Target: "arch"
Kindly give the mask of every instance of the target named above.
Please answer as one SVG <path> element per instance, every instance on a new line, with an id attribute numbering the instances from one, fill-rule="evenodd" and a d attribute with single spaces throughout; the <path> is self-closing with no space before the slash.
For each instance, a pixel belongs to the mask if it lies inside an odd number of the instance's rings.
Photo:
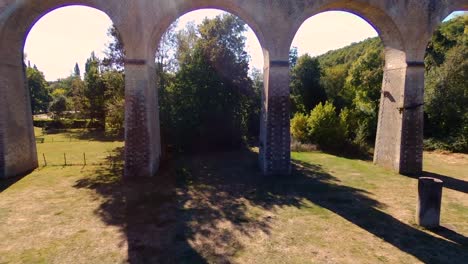
<path id="1" fill-rule="evenodd" d="M 357 1 L 336 1 L 316 8 L 316 7 L 307 8 L 297 17 L 293 23 L 293 29 L 289 38 L 290 46 L 300 27 L 307 19 L 321 13 L 329 11 L 344 11 L 355 15 L 361 18 L 367 22 L 376 30 L 384 45 L 385 49 L 386 69 L 400 67 L 406 63 L 405 48 L 402 36 L 394 20 L 384 11 L 377 7 Z"/>
<path id="2" fill-rule="evenodd" d="M 12 4 L 12 13 L 3 24 L 3 27 L 0 31 L 1 40 L 0 45 L 1 49 L 12 49 L 19 48 L 22 54 L 27 36 L 36 23 L 43 17 L 49 13 L 61 8 L 71 6 L 83 6 L 95 9 L 100 11 L 107 15 L 112 22 L 117 28 L 121 32 L 117 23 L 117 21 L 110 11 L 109 6 L 103 6 L 97 5 L 95 1 L 89 0 L 73 1 L 73 2 L 66 0 L 56 0 L 54 1 L 35 1 L 21 2 L 21 4 Z M 8 52 L 12 55 L 15 53 Z M 125 47 L 125 41 L 123 40 Z"/>
<path id="3" fill-rule="evenodd" d="M 170 25 L 180 17 L 193 11 L 204 9 L 215 9 L 227 12 L 233 14 L 241 19 L 252 29 L 260 43 L 260 45 L 264 50 L 265 44 L 264 46 L 265 41 L 263 33 L 260 29 L 260 27 L 253 17 L 249 15 L 249 13 L 235 3 L 235 1 L 213 1 L 214 3 L 197 3 L 200 1 L 184 1 L 184 6 L 177 9 L 176 12 L 169 12 L 161 19 L 158 21 L 162 24 L 156 26 L 152 33 L 150 39 L 151 42 L 149 46 L 152 49 L 148 52 L 153 55 L 155 54 L 158 48 L 162 35 L 166 32 Z"/>
<path id="4" fill-rule="evenodd" d="M 0 119 L 1 126 L 0 153 L 2 157 L 0 161 L 0 177 L 11 177 L 28 173 L 38 167 L 37 153 L 32 120 L 32 112 L 29 97 L 29 91 L 26 87 L 23 54 L 25 43 L 29 32 L 40 18 L 52 11 L 59 8 L 78 4 L 99 10 L 104 13 L 114 22 L 113 17 L 109 15 L 113 6 L 109 5 L 109 9 L 100 7 L 90 0 L 85 0 L 72 2 L 67 0 L 46 0 L 44 1 L 15 1 L 6 7 L 7 13 L 2 13 L 0 25 L 0 92 L 2 99 Z"/>

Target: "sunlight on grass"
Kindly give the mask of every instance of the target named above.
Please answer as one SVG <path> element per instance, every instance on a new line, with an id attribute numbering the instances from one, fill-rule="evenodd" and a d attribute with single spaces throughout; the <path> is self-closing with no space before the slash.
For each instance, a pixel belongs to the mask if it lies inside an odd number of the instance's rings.
<path id="1" fill-rule="evenodd" d="M 333 156 L 319 152 L 293 153 L 294 171 L 290 177 L 263 177 L 257 167 L 258 153 L 247 151 L 216 153 L 181 158 L 164 165 L 158 177 L 136 181 L 122 181 L 122 160 L 114 166 L 53 166 L 43 167 L 15 182 L 0 184 L 0 263 L 98 263 L 165 263 L 169 262 L 186 263 L 401 263 L 462 263 L 468 256 L 467 244 L 468 226 L 466 219 L 468 212 L 468 155 L 426 153 L 426 171 L 444 177 L 446 184 L 443 195 L 442 221 L 443 229 L 433 232 L 417 227 L 414 220 L 417 198 L 416 193 L 417 179 L 390 172 L 365 161 Z M 121 151 L 122 141 L 100 140 L 73 134 L 41 135 L 46 139 L 66 139 L 72 137 L 72 141 L 38 144 L 39 153 L 57 153 L 58 159 L 62 152 L 94 152 Z M 107 158 L 105 154 L 97 157 L 104 163 Z"/>

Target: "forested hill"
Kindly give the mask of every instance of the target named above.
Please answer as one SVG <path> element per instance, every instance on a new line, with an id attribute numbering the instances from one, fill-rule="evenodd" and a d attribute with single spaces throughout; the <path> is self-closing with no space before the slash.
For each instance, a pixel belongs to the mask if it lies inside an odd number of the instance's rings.
<path id="1" fill-rule="evenodd" d="M 366 51 L 372 49 L 383 48 L 381 40 L 378 36 L 373 38 L 369 38 L 363 41 L 349 45 L 340 49 L 330 51 L 324 54 L 317 57 L 322 67 L 331 67 L 336 65 L 341 64 L 349 65 L 355 61 L 360 57 L 365 54 Z"/>

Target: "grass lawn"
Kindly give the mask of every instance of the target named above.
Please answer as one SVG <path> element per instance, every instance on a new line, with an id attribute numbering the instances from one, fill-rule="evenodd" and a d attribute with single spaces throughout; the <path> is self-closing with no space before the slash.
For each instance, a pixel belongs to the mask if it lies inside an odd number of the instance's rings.
<path id="1" fill-rule="evenodd" d="M 106 163 L 109 151 L 121 150 L 123 143 L 96 137 L 90 138 L 75 133 L 71 135 L 53 135 L 70 139 L 66 142 L 47 143 L 48 134 L 44 144 L 38 144 L 38 152 L 60 159 L 64 152 L 90 153 L 96 160 L 95 166 L 54 166 L 42 167 L 24 178 L 0 182 L 0 263 L 336 263 L 468 263 L 468 155 L 432 153 L 425 153 L 425 173 L 445 180 L 442 214 L 442 228 L 434 231 L 425 230 L 415 225 L 416 194 L 417 180 L 390 172 L 365 161 L 342 158 L 318 152 L 304 153 L 293 153 L 294 167 L 292 175 L 287 177 L 262 177 L 257 168 L 257 154 L 251 151 L 210 154 L 181 158 L 163 166 L 157 178 L 125 182 L 120 180 L 121 166 L 97 165 Z"/>

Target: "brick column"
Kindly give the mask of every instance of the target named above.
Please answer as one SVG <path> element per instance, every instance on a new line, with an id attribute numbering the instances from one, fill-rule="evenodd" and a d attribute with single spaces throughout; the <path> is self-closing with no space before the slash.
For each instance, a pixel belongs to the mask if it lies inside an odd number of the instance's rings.
<path id="1" fill-rule="evenodd" d="M 385 68 L 380 108 L 374 159 L 375 164 L 392 169 L 397 172 L 403 174 L 417 174 L 422 172 L 423 132 L 423 102 L 424 80 L 424 62 L 409 62 L 404 67 Z"/>
<path id="2" fill-rule="evenodd" d="M 3 61 L 0 65 L 0 164 L 0 178 L 8 178 L 26 174 L 38 167 L 38 163 L 35 139 L 33 127 L 33 121 L 31 108 L 29 91 L 27 88 L 23 65 L 21 58 L 13 58 Z"/>
<path id="3" fill-rule="evenodd" d="M 159 114 L 158 99 L 155 77 L 156 72 L 154 67 L 154 63 L 149 63 L 145 60 L 133 59 L 127 59 L 125 65 L 125 76 L 126 80 L 125 105 L 125 167 L 124 178 L 133 178 L 154 176 L 158 169 L 161 152 L 160 139 Z"/>
<path id="4" fill-rule="evenodd" d="M 289 73 L 289 61 L 270 61 L 269 65 L 265 67 L 264 72 L 265 89 L 262 98 L 262 110 L 260 142 L 260 165 L 262 170 L 265 175 L 286 175 L 290 174 L 291 168 L 290 141 L 290 104 Z"/>

